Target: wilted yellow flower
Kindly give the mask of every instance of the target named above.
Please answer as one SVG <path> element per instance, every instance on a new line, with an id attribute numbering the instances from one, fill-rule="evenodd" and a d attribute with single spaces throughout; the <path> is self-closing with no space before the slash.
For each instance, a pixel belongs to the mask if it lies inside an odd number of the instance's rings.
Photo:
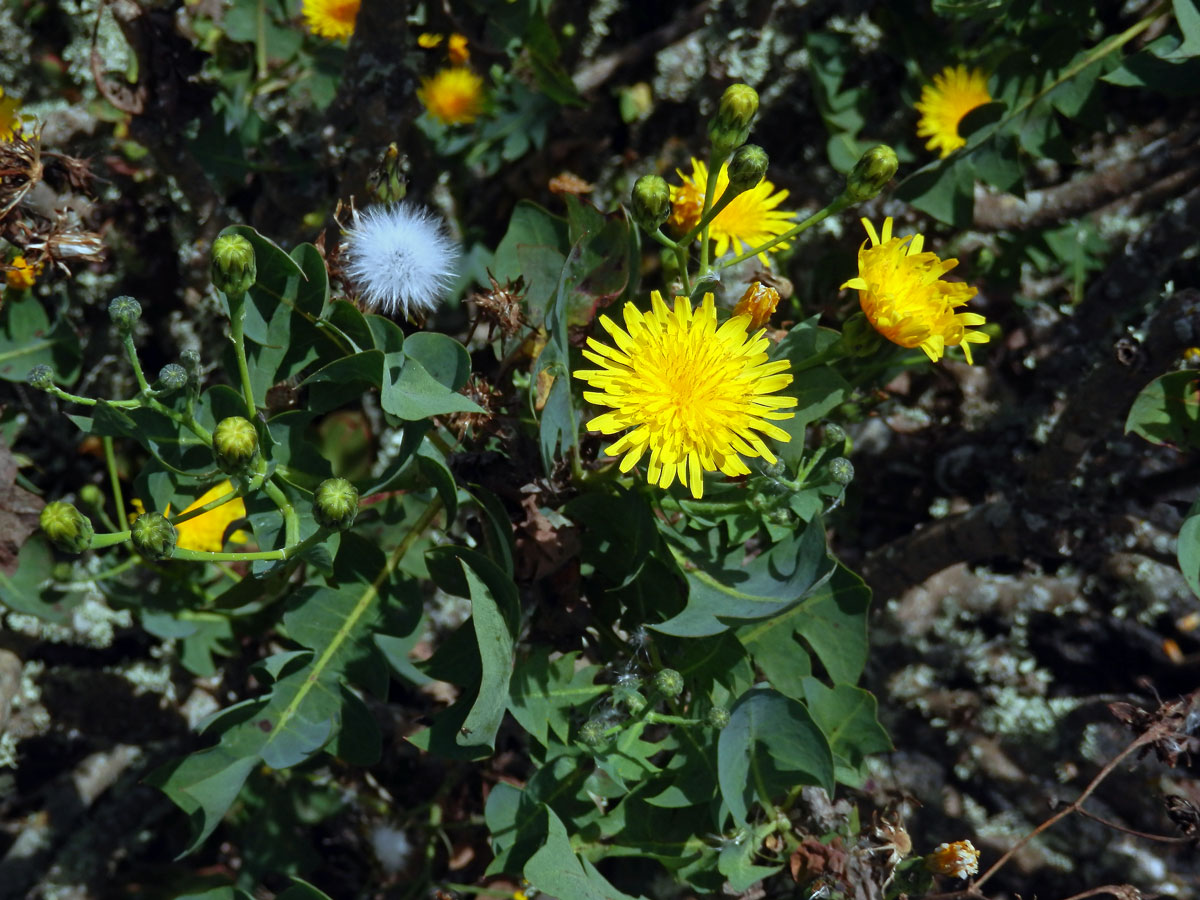
<path id="1" fill-rule="evenodd" d="M 354 31 L 356 20 L 362 0 L 303 0 L 302 14 L 310 31 L 318 36 L 342 40 L 350 38 Z"/>
<path id="2" fill-rule="evenodd" d="M 774 288 L 757 281 L 750 285 L 734 309 L 733 316 L 745 316 L 749 318 L 748 330 L 756 330 L 765 326 L 778 305 L 780 298 L 779 292 Z"/>
<path id="3" fill-rule="evenodd" d="M 20 100 L 10 95 L 6 96 L 4 89 L 0 86 L 0 141 L 8 141 L 16 134 L 21 134 L 21 120 L 18 114 L 21 104 Z"/>
<path id="4" fill-rule="evenodd" d="M 969 840 L 950 843 L 943 843 L 925 858 L 926 865 L 933 873 L 965 879 L 978 873 L 978 862 L 980 853 Z"/>
<path id="5" fill-rule="evenodd" d="M 468 68 L 456 66 L 442 69 L 432 78 L 423 79 L 417 93 L 419 99 L 433 117 L 449 125 L 470 123 L 482 113 L 484 105 L 484 85 L 481 77 Z"/>
<path id="6" fill-rule="evenodd" d="M 984 73 L 976 69 L 968 70 L 963 64 L 956 67 L 948 67 L 933 77 L 933 83 L 922 88 L 921 98 L 914 106 L 921 115 L 917 128 L 917 136 L 929 138 L 925 148 L 938 151 L 943 158 L 967 143 L 958 130 L 959 123 L 971 110 L 992 101 Z"/>
<path id="7" fill-rule="evenodd" d="M 5 273 L 5 278 L 8 288 L 15 290 L 23 290 L 31 288 L 35 283 L 43 268 L 42 264 L 30 265 L 23 256 L 18 255 L 12 259 Z"/>
<path id="8" fill-rule="evenodd" d="M 745 248 L 756 246 L 792 228 L 794 212 L 775 209 L 789 196 L 786 190 L 775 192 L 773 183 L 764 179 L 755 186 L 735 197 L 730 204 L 713 219 L 709 226 L 709 236 L 715 243 L 715 255 L 721 256 L 731 249 L 739 253 Z M 671 187 L 672 214 L 668 221 L 680 235 L 690 230 L 700 221 L 709 168 L 703 161 L 692 158 L 692 175 L 685 175 L 682 170 L 676 170 L 684 184 Z M 714 201 L 718 200 L 729 182 L 727 162 L 718 173 Z M 770 253 L 784 249 L 789 245 L 785 241 L 772 247 Z M 758 254 L 758 259 L 766 265 L 766 254 Z"/>
<path id="9" fill-rule="evenodd" d="M 449 36 L 447 48 L 448 57 L 452 65 L 459 66 L 464 64 L 469 60 L 470 54 L 468 48 L 468 39 L 463 35 L 459 33 L 453 33 Z"/>
<path id="10" fill-rule="evenodd" d="M 858 289 L 861 309 L 875 330 L 894 343 L 907 348 L 920 347 L 934 363 L 943 356 L 946 347 L 961 345 L 968 362 L 972 362 L 970 343 L 988 343 L 988 334 L 967 329 L 985 323 L 984 317 L 974 313 L 955 313 L 955 309 L 965 305 L 978 291 L 967 284 L 942 281 L 942 276 L 957 265 L 957 259 L 942 260 L 933 252 L 922 252 L 923 236 L 919 234 L 892 238 L 893 218 L 887 217 L 880 236 L 869 219 L 861 219 L 871 242 L 864 242 L 858 253 L 859 275 L 840 286 Z"/>
<path id="11" fill-rule="evenodd" d="M 243 498 L 237 497 L 205 513 L 175 524 L 177 535 L 176 548 L 213 552 L 221 551 L 224 545 L 224 536 L 229 525 L 235 521 L 247 517 Z M 228 479 L 211 488 L 182 512 L 187 513 L 229 493 L 234 488 Z M 241 529 L 230 533 L 229 540 L 234 543 L 247 543 L 251 537 Z M 134 498 L 131 503 L 136 513 L 131 520 L 146 511 L 141 500 Z M 169 504 L 164 515 L 170 516 Z"/>
<path id="12" fill-rule="evenodd" d="M 574 372 L 594 389 L 582 394 L 588 402 L 613 409 L 589 421 L 586 427 L 608 435 L 631 429 L 605 450 L 608 456 L 622 456 L 619 469 L 627 473 L 649 450 L 648 481 L 667 489 L 677 477 L 696 499 L 703 496 L 703 472 L 719 471 L 731 477 L 750 473 L 739 455 L 777 461 L 762 435 L 788 442 L 790 435 L 767 420 L 789 419 L 795 414 L 779 410 L 796 405 L 795 397 L 770 395 L 791 383 L 787 360 L 768 362 L 763 331 L 748 335 L 746 317 L 733 317 L 718 328 L 712 294 L 705 294 L 701 307 L 694 311 L 687 297 L 677 296 L 672 311 L 658 292 L 651 293 L 651 311 L 643 314 L 632 302 L 624 305 L 624 330 L 603 314 L 599 320 L 616 345 L 612 348 L 590 337 L 583 355 L 601 369 Z"/>

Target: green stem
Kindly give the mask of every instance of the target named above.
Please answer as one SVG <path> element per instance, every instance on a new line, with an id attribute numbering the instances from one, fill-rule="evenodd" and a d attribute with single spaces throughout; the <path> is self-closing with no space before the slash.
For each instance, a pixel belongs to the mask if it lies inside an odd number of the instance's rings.
<path id="1" fill-rule="evenodd" d="M 697 278 L 701 278 L 708 272 L 709 248 L 709 225 L 707 220 L 711 219 L 710 213 L 714 199 L 718 174 L 728 155 L 714 150 L 710 156 L 708 177 L 706 182 L 704 200 L 700 222 L 703 223 L 701 229 L 701 241 L 700 260 Z"/>
<path id="2" fill-rule="evenodd" d="M 304 540 L 277 550 L 265 551 L 224 551 L 214 552 L 177 548 L 170 559 L 176 560 L 202 562 L 273 560 L 286 560 L 294 557 L 325 538 L 326 534 L 325 529 L 320 529 Z"/>
<path id="3" fill-rule="evenodd" d="M 58 399 L 89 407 L 97 405 L 98 400 L 70 393 L 56 386 L 52 386 L 46 391 Z M 106 401 L 108 405 L 121 408 L 136 408 L 143 405 L 143 401 L 137 398 L 125 400 Z"/>
<path id="4" fill-rule="evenodd" d="M 244 342 L 245 292 L 227 295 L 231 326 L 231 337 L 234 347 L 243 394 L 247 409 L 248 418 L 255 419 L 257 412 L 248 367 Z"/>
<path id="5" fill-rule="evenodd" d="M 676 243 L 660 231 L 656 230 L 650 234 L 656 241 L 674 253 L 686 293 L 690 296 L 691 288 L 688 267 L 688 256 L 687 243 L 681 241 Z"/>
<path id="6" fill-rule="evenodd" d="M 113 439 L 109 436 L 103 436 L 102 441 L 108 473 L 120 531 L 128 533 L 129 525 L 124 504 L 115 457 Z"/>
<path id="7" fill-rule="evenodd" d="M 122 337 L 122 343 L 139 386 L 140 394 L 150 397 L 152 393 L 141 366 L 131 333 L 124 333 Z"/>
<path id="8" fill-rule="evenodd" d="M 228 492 L 198 507 L 182 512 L 178 515 L 170 518 L 172 524 L 177 525 L 208 512 L 238 498 L 242 494 L 238 490 L 233 489 Z M 252 483 L 251 490 L 257 486 Z"/>
<path id="9" fill-rule="evenodd" d="M 94 535 L 89 549 L 102 549 L 106 547 L 127 542 L 130 538 L 130 530 L 122 530 L 124 531 L 109 533 L 98 533 Z"/>
<path id="10" fill-rule="evenodd" d="M 274 478 L 273 479 L 264 482 L 262 487 L 267 496 L 273 501 L 283 516 L 285 527 L 285 543 L 291 545 L 299 539 L 299 518 L 294 508 L 284 492 Z"/>
<path id="11" fill-rule="evenodd" d="M 718 264 L 719 269 L 735 265 L 766 251 L 779 244 L 787 241 L 833 214 L 840 212 L 852 205 L 856 202 L 843 194 L 837 198 L 824 208 L 785 232 L 757 247 L 750 249 L 731 259 L 725 260 Z"/>
<path id="12" fill-rule="evenodd" d="M 704 724 L 703 720 L 699 719 L 654 712 L 649 712 L 645 718 L 646 722 L 652 724 L 663 724 L 683 726 L 692 726 Z"/>
<path id="13" fill-rule="evenodd" d="M 727 185 L 725 190 L 712 207 L 703 213 L 700 219 L 692 229 L 680 239 L 678 243 L 683 246 L 688 246 L 699 235 L 707 230 L 710 224 L 741 192 L 732 190 L 730 185 Z"/>
<path id="14" fill-rule="evenodd" d="M 256 58 L 257 76 L 260 81 L 265 80 L 268 74 L 268 63 L 266 33 L 266 0 L 258 0 L 257 14 L 256 45 Z"/>

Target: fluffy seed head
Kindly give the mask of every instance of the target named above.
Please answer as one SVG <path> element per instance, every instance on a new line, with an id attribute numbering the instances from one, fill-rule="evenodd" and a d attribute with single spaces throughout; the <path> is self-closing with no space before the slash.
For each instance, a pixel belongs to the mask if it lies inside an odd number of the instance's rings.
<path id="1" fill-rule="evenodd" d="M 346 272 L 358 288 L 367 308 L 380 308 L 389 316 L 432 311 L 448 289 L 455 274 L 458 252 L 439 219 L 423 208 L 403 202 L 383 206 L 375 206 L 355 215 L 355 223 L 346 236 L 344 248 Z"/>

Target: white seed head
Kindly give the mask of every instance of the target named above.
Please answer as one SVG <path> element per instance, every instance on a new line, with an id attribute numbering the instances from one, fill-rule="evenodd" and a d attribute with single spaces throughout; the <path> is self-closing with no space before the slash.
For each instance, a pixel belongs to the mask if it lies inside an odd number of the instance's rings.
<path id="1" fill-rule="evenodd" d="M 360 292 L 363 303 L 370 309 L 379 308 L 389 316 L 432 311 L 452 284 L 459 252 L 440 219 L 426 209 L 401 201 L 395 204 L 375 206 L 354 215 L 354 225 L 346 234 L 344 248 L 345 270 Z"/>

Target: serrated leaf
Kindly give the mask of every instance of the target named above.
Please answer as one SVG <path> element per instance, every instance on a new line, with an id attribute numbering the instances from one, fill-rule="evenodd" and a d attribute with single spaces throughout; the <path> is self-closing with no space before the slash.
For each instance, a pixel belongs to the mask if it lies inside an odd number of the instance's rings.
<path id="1" fill-rule="evenodd" d="M 730 722 L 721 732 L 718 742 L 719 785 L 726 805 L 737 823 L 746 825 L 755 799 L 766 806 L 798 784 L 819 785 L 832 794 L 834 787 L 834 767 L 832 753 L 824 735 L 807 710 L 800 704 L 769 689 L 755 688 L 741 697 L 731 711 Z"/>
<path id="2" fill-rule="evenodd" d="M 571 711 L 584 707 L 607 690 L 607 686 L 594 684 L 595 677 L 603 670 L 599 665 L 589 665 L 577 669 L 578 651 L 574 651 L 552 660 L 550 647 L 538 646 L 516 662 L 512 676 L 509 709 L 522 727 L 544 746 L 548 746 L 551 732 L 563 743 L 568 742 Z"/>
<path id="3" fill-rule="evenodd" d="M 542 806 L 547 823 L 545 844 L 525 863 L 524 875 L 535 888 L 552 896 L 574 900 L 634 900 L 630 896 L 617 890 L 588 862 L 576 856 L 562 821 L 550 808 Z"/>

